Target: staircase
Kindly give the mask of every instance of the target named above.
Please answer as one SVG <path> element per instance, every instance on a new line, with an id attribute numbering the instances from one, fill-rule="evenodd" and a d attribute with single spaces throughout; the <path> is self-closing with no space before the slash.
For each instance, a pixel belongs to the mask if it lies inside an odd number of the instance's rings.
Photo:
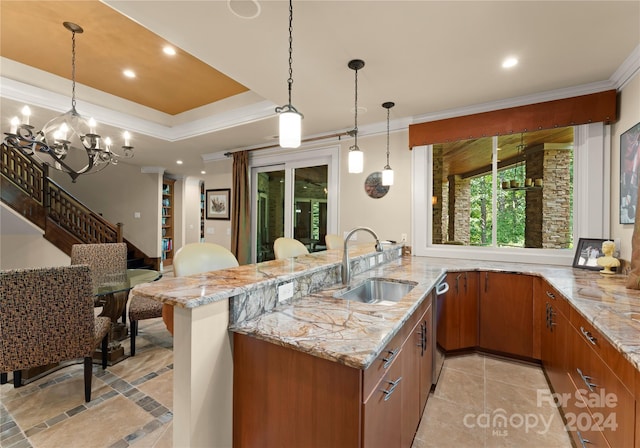
<path id="1" fill-rule="evenodd" d="M 72 244 L 87 244 L 125 242 L 128 248 L 128 268 L 139 268 L 160 269 L 160 259 L 149 257 L 134 245 L 122 237 L 122 223 L 112 224 L 76 199 L 48 176 L 48 165 L 43 165 L 28 155 L 2 144 L 0 148 L 0 199 L 7 205 L 44 231 L 44 237 L 62 251 L 70 256 Z"/>

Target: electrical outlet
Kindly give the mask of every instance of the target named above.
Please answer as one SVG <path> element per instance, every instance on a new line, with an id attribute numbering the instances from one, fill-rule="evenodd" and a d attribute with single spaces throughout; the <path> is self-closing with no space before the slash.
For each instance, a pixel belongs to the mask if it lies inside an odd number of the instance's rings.
<path id="1" fill-rule="evenodd" d="M 293 286 L 293 282 L 289 282 L 278 286 L 278 302 L 282 302 L 289 299 L 293 297 L 294 291 Z"/>
<path id="2" fill-rule="evenodd" d="M 357 233 L 353 233 L 350 239 L 352 241 L 357 241 Z M 347 239 L 346 238 L 349 232 L 347 231 L 345 232 L 343 232 L 343 239 Z"/>
<path id="3" fill-rule="evenodd" d="M 368 267 L 371 268 L 375 266 L 375 257 L 369 257 L 368 260 Z"/>
<path id="4" fill-rule="evenodd" d="M 406 233 L 402 233 L 401 236 L 401 242 L 406 242 L 407 240 L 407 235 Z"/>

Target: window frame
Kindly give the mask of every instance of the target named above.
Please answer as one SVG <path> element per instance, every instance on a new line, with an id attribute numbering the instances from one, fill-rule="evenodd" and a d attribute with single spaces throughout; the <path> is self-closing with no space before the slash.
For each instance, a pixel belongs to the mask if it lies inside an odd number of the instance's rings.
<path id="1" fill-rule="evenodd" d="M 432 152 L 432 144 L 413 148 L 412 155 L 412 228 L 413 254 L 419 256 L 511 262 L 521 262 L 525 260 L 529 263 L 572 266 L 575 249 L 555 249 L 463 246 L 432 244 L 432 169 L 433 165 Z M 577 242 L 581 238 L 609 238 L 610 224 L 610 190 L 611 164 L 610 159 L 611 149 L 610 126 L 601 122 L 574 126 L 574 210 L 573 241 Z M 495 217 L 497 168 L 494 155 L 493 175 L 494 179 L 492 205 Z M 492 231 L 495 246 L 495 224 Z"/>

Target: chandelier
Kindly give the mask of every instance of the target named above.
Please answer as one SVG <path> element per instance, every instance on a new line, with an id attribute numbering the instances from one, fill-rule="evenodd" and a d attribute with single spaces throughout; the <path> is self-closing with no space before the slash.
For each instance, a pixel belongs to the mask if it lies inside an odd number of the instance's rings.
<path id="1" fill-rule="evenodd" d="M 12 118 L 10 132 L 5 133 L 4 144 L 25 154 L 35 157 L 43 163 L 68 174 L 74 183 L 80 175 L 94 173 L 100 171 L 110 164 L 116 165 L 121 158 L 133 158 L 133 146 L 130 146 L 130 134 L 124 131 L 123 138 L 122 154 L 115 154 L 112 141 L 108 136 L 104 138 L 96 133 L 96 122 L 93 118 L 85 119 L 76 110 L 75 81 L 75 34 L 83 32 L 83 28 L 72 22 L 63 22 L 64 27 L 72 32 L 72 70 L 71 75 L 72 81 L 71 110 L 51 120 L 39 131 L 29 124 L 30 110 L 26 105 L 22 110 L 22 121 L 17 117 Z"/>

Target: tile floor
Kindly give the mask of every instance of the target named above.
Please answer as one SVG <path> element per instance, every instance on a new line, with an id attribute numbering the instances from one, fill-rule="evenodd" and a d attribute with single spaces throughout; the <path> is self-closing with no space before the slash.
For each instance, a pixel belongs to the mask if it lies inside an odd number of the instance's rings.
<path id="1" fill-rule="evenodd" d="M 82 364 L 69 366 L 16 390 L 10 384 L 0 385 L 0 448 L 76 448 L 122 448 L 130 446 L 137 448 L 171 448 L 172 432 L 172 393 L 173 367 L 172 340 L 160 319 L 140 321 L 137 355 L 103 371 L 95 365 L 91 403 L 84 404 L 83 395 Z M 537 391 L 549 391 L 543 373 L 538 367 L 476 354 L 447 358 L 438 386 L 431 395 L 412 448 L 439 447 L 473 448 L 488 447 L 572 447 L 564 429 L 556 408 L 536 406 Z M 505 428 L 485 423 L 499 413 L 512 423 Z M 521 416 L 534 423 L 537 418 L 538 425 L 527 430 L 519 425 Z M 125 353 L 129 353 L 128 341 L 123 341 Z M 550 423 L 548 431 L 544 431 L 543 420 Z"/>

